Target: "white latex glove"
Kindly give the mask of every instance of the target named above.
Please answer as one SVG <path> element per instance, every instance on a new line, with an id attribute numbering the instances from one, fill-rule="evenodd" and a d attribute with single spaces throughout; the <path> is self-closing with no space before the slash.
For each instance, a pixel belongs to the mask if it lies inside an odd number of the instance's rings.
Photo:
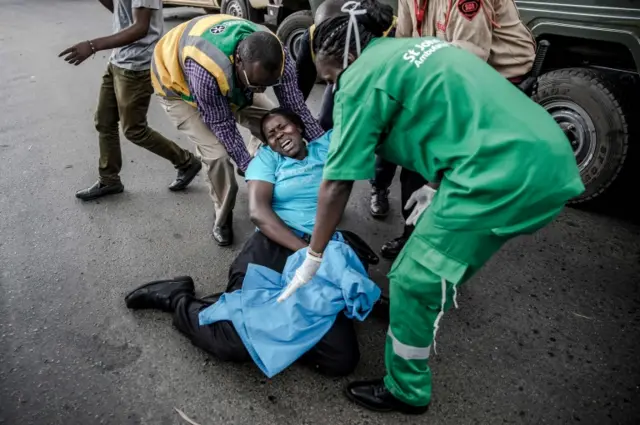
<path id="1" fill-rule="evenodd" d="M 301 266 L 296 271 L 294 277 L 276 301 L 282 302 L 292 295 L 297 289 L 306 284 L 314 277 L 320 267 L 323 258 L 313 256 L 308 251 L 305 259 Z"/>
<path id="2" fill-rule="evenodd" d="M 415 204 L 415 207 L 406 221 L 406 225 L 413 226 L 416 224 L 419 218 L 424 211 L 431 203 L 434 196 L 435 196 L 436 190 L 427 185 L 425 185 L 413 193 L 408 200 L 405 206 L 405 210 L 410 210 Z"/>

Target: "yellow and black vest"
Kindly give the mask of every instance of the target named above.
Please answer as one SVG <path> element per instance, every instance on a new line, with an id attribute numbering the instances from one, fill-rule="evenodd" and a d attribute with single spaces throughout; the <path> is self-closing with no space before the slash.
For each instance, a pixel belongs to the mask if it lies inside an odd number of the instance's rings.
<path id="1" fill-rule="evenodd" d="M 309 37 L 310 47 L 312 59 L 315 63 L 315 52 L 313 48 L 314 33 L 316 28 L 316 26 L 314 23 L 309 29 Z M 394 15 L 392 23 L 388 29 L 383 33 L 382 37 L 386 37 L 389 36 L 393 37 L 396 33 L 390 34 L 392 31 L 396 29 L 397 25 L 397 17 Z"/>
<path id="2" fill-rule="evenodd" d="M 244 90 L 238 87 L 234 65 L 235 51 L 239 42 L 254 32 L 269 31 L 265 28 L 246 20 L 227 15 L 206 15 L 184 23 L 171 30 L 160 39 L 155 47 L 152 63 L 152 84 L 156 94 L 168 98 L 181 99 L 195 106 L 196 100 L 190 92 L 183 70 L 186 59 L 192 59 L 208 71 L 216 80 L 221 93 L 229 99 L 233 111 L 237 111 L 252 104 L 252 96 L 248 97 Z"/>

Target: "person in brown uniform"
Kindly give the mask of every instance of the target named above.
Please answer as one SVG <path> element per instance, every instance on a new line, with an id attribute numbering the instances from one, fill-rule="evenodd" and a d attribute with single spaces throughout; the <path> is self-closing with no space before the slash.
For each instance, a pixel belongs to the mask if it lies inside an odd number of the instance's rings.
<path id="1" fill-rule="evenodd" d="M 473 53 L 484 60 L 506 78 L 517 84 L 531 70 L 535 56 L 535 42 L 530 32 L 521 20 L 514 0 L 399 0 L 398 11 L 398 25 L 396 37 L 411 37 L 434 36 Z"/>
<path id="2" fill-rule="evenodd" d="M 513 0 L 399 0 L 396 38 L 432 36 L 446 41 L 458 47 L 473 53 L 484 60 L 502 75 L 516 85 L 522 82 L 531 70 L 535 57 L 535 42 L 529 30 L 521 20 L 516 6 Z M 401 174 L 402 198 L 403 206 L 411 194 L 425 183 L 422 178 L 409 170 L 403 169 Z M 384 244 L 381 254 L 386 258 L 394 259 L 404 246 L 413 229 L 410 225 L 405 227 L 403 235 Z M 381 165 L 379 173 L 392 176 L 385 179 L 390 183 L 397 166 L 388 162 Z M 403 215 L 407 215 L 408 211 L 403 211 Z"/>

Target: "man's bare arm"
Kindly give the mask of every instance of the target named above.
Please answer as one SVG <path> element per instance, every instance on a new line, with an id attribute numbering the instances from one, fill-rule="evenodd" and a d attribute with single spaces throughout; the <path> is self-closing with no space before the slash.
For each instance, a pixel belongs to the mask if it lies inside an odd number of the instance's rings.
<path id="1" fill-rule="evenodd" d="M 353 181 L 345 181 L 323 180 L 319 192 L 318 206 L 316 216 L 316 222 L 310 244 L 310 248 L 315 252 L 322 253 L 334 234 L 343 214 L 350 196 L 353 185 Z"/>
<path id="2" fill-rule="evenodd" d="M 59 56 L 69 63 L 77 66 L 83 62 L 89 57 L 99 51 L 112 49 L 128 45 L 146 36 L 149 30 L 152 10 L 147 8 L 137 8 L 133 10 L 134 18 L 134 24 L 125 29 L 109 36 L 81 42 L 62 51 Z"/>
<path id="3" fill-rule="evenodd" d="M 150 25 L 151 16 L 153 11 L 147 8 L 137 8 L 133 10 L 134 19 L 134 23 L 125 29 L 109 36 L 96 39 L 92 41 L 96 50 L 96 51 L 109 50 L 115 48 L 126 46 L 145 37 L 148 33 Z"/>

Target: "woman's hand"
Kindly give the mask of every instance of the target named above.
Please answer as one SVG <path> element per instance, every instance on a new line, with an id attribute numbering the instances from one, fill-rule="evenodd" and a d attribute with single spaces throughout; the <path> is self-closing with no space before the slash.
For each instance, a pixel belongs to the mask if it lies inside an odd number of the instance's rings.
<path id="1" fill-rule="evenodd" d="M 278 298 L 277 301 L 282 302 L 291 296 L 296 290 L 309 282 L 316 274 L 322 262 L 322 258 L 316 255 L 313 255 L 308 249 L 306 257 L 301 266 L 297 269 L 293 279 Z"/>

